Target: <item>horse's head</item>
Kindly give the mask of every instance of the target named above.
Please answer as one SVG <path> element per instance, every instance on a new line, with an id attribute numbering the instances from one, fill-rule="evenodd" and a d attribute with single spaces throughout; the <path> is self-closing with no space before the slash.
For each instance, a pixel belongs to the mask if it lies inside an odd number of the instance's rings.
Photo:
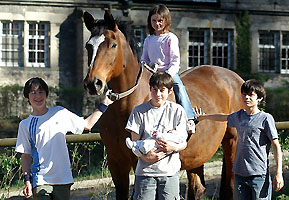
<path id="1" fill-rule="evenodd" d="M 119 30 L 117 25 L 113 17 L 109 11 L 105 11 L 104 20 L 96 21 L 92 16 L 92 15 L 86 12 L 84 14 L 84 21 L 87 28 L 91 33 L 90 37 L 86 44 L 86 48 L 88 53 L 88 59 L 89 67 L 88 72 L 84 81 L 84 86 L 87 91 L 92 95 L 101 95 L 103 92 L 106 84 L 110 79 L 119 75 L 123 68 L 123 60 L 121 55 L 123 55 L 122 40 L 126 40 L 124 35 Z"/>

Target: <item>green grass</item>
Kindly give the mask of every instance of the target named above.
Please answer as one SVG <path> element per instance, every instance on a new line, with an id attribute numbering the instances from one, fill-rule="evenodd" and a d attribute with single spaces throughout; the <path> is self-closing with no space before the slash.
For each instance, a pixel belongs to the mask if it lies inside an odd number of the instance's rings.
<path id="1" fill-rule="evenodd" d="M 78 176 L 76 177 L 74 177 L 74 181 L 77 182 L 75 181 L 91 180 L 95 179 L 111 177 L 111 174 L 109 170 L 108 169 L 102 170 L 99 168 L 94 168 L 96 169 L 90 170 L 90 174 Z"/>
<path id="2" fill-rule="evenodd" d="M 215 196 L 213 197 L 204 196 L 202 200 L 218 200 L 220 198 Z"/>

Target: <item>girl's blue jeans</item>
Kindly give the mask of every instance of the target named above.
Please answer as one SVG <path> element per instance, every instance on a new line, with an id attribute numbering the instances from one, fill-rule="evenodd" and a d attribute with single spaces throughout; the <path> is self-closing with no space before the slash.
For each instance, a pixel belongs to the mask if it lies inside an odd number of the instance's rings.
<path id="1" fill-rule="evenodd" d="M 188 119 L 196 119 L 196 114 L 193 108 L 192 107 L 189 97 L 186 91 L 185 87 L 182 82 L 178 74 L 177 74 L 173 76 L 174 83 L 173 90 L 174 90 L 176 101 L 176 103 L 181 104 L 184 109 L 186 113 Z"/>
<path id="2" fill-rule="evenodd" d="M 233 199 L 236 200 L 271 200 L 272 192 L 272 185 L 271 178 L 269 173 L 266 173 L 268 174 L 262 175 L 245 177 L 241 176 L 235 174 L 234 186 Z"/>

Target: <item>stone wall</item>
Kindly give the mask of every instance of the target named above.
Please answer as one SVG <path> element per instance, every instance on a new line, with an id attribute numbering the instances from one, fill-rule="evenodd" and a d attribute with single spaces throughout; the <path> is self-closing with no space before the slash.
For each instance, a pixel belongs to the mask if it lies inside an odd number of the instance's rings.
<path id="1" fill-rule="evenodd" d="M 89 37 L 89 33 L 84 26 L 82 19 L 82 11 L 90 11 L 96 19 L 103 19 L 104 8 L 112 7 L 113 16 L 131 20 L 135 27 L 145 27 L 148 13 L 148 11 L 154 3 L 148 3 L 141 1 L 117 1 L 73 0 L 57 1 L 53 0 L 33 1 L 21 1 L 11 0 L 9 1 L 0 1 L 0 20 L 17 21 L 45 21 L 50 23 L 50 55 L 49 66 L 46 68 L 33 68 L 24 66 L 20 67 L 6 67 L 0 66 L 0 85 L 7 85 L 14 84 L 23 85 L 27 79 L 37 76 L 41 77 L 48 82 L 49 86 L 62 86 L 81 87 L 83 78 L 87 71 L 87 54 L 85 50 L 85 43 Z M 163 1 L 170 9 L 172 16 L 172 31 L 177 34 L 180 40 L 181 64 L 181 72 L 193 66 L 188 66 L 188 28 L 192 28 L 229 29 L 235 30 L 235 21 L 240 12 L 248 10 L 251 18 L 252 28 L 252 72 L 258 72 L 258 30 L 266 30 L 289 31 L 288 17 L 289 13 L 289 1 L 283 1 L 259 0 L 247 2 L 231 0 L 220 0 L 218 4 L 199 4 L 193 1 L 191 3 L 178 1 Z M 236 61 L 234 57 L 232 69 L 236 69 Z M 124 13 L 128 13 L 128 17 L 124 17 Z M 236 38 L 236 32 L 234 32 L 234 41 Z M 235 48 L 232 55 L 236 55 Z"/>

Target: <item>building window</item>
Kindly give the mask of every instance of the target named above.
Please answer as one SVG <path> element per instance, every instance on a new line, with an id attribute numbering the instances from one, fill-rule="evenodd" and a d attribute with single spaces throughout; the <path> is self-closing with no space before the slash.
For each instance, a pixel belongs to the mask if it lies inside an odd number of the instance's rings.
<path id="1" fill-rule="evenodd" d="M 2 21 L 0 24 L 0 66 L 11 67 L 21 67 L 25 66 L 30 67 L 48 67 L 49 61 L 49 24 L 44 22 L 39 23 L 31 22 L 27 23 L 15 21 L 11 22 Z M 25 34 L 23 30 L 27 30 Z M 25 57 L 25 62 L 23 61 Z"/>
<path id="2" fill-rule="evenodd" d="M 19 22 L 13 21 L 15 22 L 0 22 L 0 52 L 1 50 L 0 57 L 0 66 L 11 67 L 16 67 L 23 66 L 23 35 L 22 37 L 23 29 L 23 22 Z"/>
<path id="3" fill-rule="evenodd" d="M 259 55 L 258 59 L 259 63 L 258 64 L 260 73 L 261 72 L 272 72 L 284 74 L 289 74 L 289 32 L 283 31 L 259 31 Z"/>
<path id="4" fill-rule="evenodd" d="M 277 63 L 278 53 L 278 48 L 277 44 L 279 40 L 279 33 L 270 31 L 266 32 L 265 31 L 263 32 L 259 32 L 259 71 L 262 72 L 275 72 L 277 68 L 278 62 Z"/>
<path id="5" fill-rule="evenodd" d="M 281 73 L 283 73 L 284 75 L 284 73 L 288 74 L 289 72 L 289 32 L 283 32 L 282 35 L 282 48 L 281 53 L 282 51 L 281 56 Z"/>
<path id="6" fill-rule="evenodd" d="M 193 67 L 206 64 L 213 65 L 221 66 L 227 68 L 232 68 L 232 64 L 233 60 L 232 55 L 233 47 L 232 49 L 233 34 L 233 30 L 209 29 L 190 29 L 189 32 L 188 61 L 189 67 Z"/>
<path id="7" fill-rule="evenodd" d="M 174 2 L 175 3 L 190 3 L 192 5 L 197 5 L 216 6 L 220 4 L 220 0 L 160 0 L 157 2 L 165 3 L 169 2 L 170 3 Z M 142 0 L 133 0 L 133 2 L 138 2 L 142 3 L 144 1 Z"/>
<path id="8" fill-rule="evenodd" d="M 136 41 L 138 45 L 138 47 L 142 48 L 143 46 L 144 40 L 146 35 L 145 34 L 145 28 L 139 27 L 137 28 L 132 29 L 134 30 L 134 34 Z"/>
<path id="9" fill-rule="evenodd" d="M 232 31 L 226 30 L 213 30 L 213 34 L 212 53 L 213 53 L 212 60 L 212 64 L 217 66 L 221 66 L 226 68 L 230 68 L 230 63 L 232 59 L 230 59 L 231 57 L 231 45 L 233 37 L 232 38 L 233 33 Z"/>
<path id="10" fill-rule="evenodd" d="M 189 31 L 189 45 L 188 50 L 189 48 L 188 57 L 188 63 L 190 67 L 193 67 L 206 64 L 210 63 L 207 61 L 209 60 L 208 51 L 207 49 L 209 48 L 208 42 L 209 36 L 209 30 L 203 29 L 195 29 L 197 30 L 193 30 Z"/>
<path id="11" fill-rule="evenodd" d="M 46 67 L 48 66 L 49 54 L 49 34 L 48 36 L 49 30 L 49 24 L 47 23 L 36 23 L 30 22 L 32 23 L 28 23 L 28 32 L 27 36 L 28 44 L 28 50 L 27 48 L 28 53 L 27 57 L 26 64 L 29 67 Z"/>

